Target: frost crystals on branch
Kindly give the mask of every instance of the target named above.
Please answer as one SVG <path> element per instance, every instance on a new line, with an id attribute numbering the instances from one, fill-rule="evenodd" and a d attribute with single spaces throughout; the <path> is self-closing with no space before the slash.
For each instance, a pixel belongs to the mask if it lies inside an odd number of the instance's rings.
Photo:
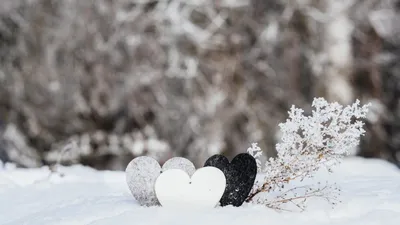
<path id="1" fill-rule="evenodd" d="M 251 148 L 250 146 L 247 150 L 247 152 L 255 158 L 257 166 L 257 172 L 262 172 L 261 169 L 262 167 L 261 163 L 260 158 L 262 155 L 262 151 L 260 147 L 259 147 L 257 143 L 252 143 Z"/>
<path id="2" fill-rule="evenodd" d="M 324 98 L 315 98 L 312 104 L 313 110 L 311 116 L 305 116 L 302 109 L 296 108 L 293 105 L 289 113 L 289 117 L 286 122 L 279 125 L 282 133 L 281 143 L 276 145 L 277 157 L 268 159 L 264 168 L 258 167 L 262 174 L 261 178 L 257 180 L 247 200 L 249 202 L 259 203 L 275 209 L 282 209 L 282 203 L 292 203 L 297 207 L 304 211 L 306 200 L 312 197 L 321 197 L 335 204 L 336 196 L 328 196 L 340 190 L 332 185 L 320 186 L 316 187 L 302 184 L 295 186 L 307 178 L 311 178 L 320 168 L 326 168 L 330 173 L 333 165 L 338 164 L 343 157 L 348 154 L 351 149 L 356 147 L 359 143 L 360 136 L 364 134 L 363 123 L 360 119 L 365 118 L 367 114 L 369 105 L 360 106 L 358 99 L 354 104 L 344 107 L 337 103 L 328 103 Z M 247 152 L 257 158 L 261 157 L 261 150 L 254 142 Z"/>

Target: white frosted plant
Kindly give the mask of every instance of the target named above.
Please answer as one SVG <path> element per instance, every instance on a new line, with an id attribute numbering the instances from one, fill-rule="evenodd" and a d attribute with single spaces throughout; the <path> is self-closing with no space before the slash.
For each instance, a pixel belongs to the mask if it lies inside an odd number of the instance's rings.
<path id="1" fill-rule="evenodd" d="M 262 172 L 262 166 L 260 158 L 262 155 L 262 150 L 258 145 L 257 143 L 252 143 L 251 148 L 250 146 L 247 150 L 247 152 L 255 158 L 257 166 L 257 172 Z"/>
<path id="2" fill-rule="evenodd" d="M 343 157 L 349 154 L 349 150 L 353 149 L 359 144 L 360 138 L 365 132 L 363 128 L 364 123 L 360 120 L 366 117 L 368 110 L 369 104 L 361 106 L 358 100 L 353 104 L 345 107 L 337 103 L 328 103 L 324 98 L 315 98 L 312 104 L 313 108 L 311 115 L 307 116 L 303 114 L 303 110 L 292 106 L 289 112 L 289 117 L 286 122 L 279 125 L 282 133 L 281 142 L 276 145 L 277 157 L 268 159 L 264 167 L 262 167 L 259 159 L 262 154 L 261 149 L 254 142 L 247 152 L 256 158 L 260 175 L 246 201 L 261 204 L 277 209 L 284 209 L 283 203 L 291 203 L 303 211 L 306 206 L 306 201 L 312 197 L 318 197 L 323 198 L 335 205 L 337 202 L 337 195 L 340 191 L 335 185 L 327 183 L 323 185 L 319 183 L 315 186 L 301 183 L 308 178 L 312 178 L 319 169 L 324 168 L 331 172 L 334 165 L 338 164 Z"/>

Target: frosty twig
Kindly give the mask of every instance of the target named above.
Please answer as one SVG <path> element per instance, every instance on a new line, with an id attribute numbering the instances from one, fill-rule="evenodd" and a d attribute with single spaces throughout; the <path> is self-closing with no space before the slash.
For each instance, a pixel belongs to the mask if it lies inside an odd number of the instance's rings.
<path id="1" fill-rule="evenodd" d="M 321 168 L 326 168 L 330 173 L 332 167 L 340 162 L 341 158 L 348 154 L 349 150 L 355 147 L 359 144 L 359 137 L 365 133 L 363 127 L 364 123 L 360 119 L 365 118 L 367 114 L 369 105 L 360 106 L 358 99 L 354 104 L 344 107 L 337 103 L 329 103 L 322 98 L 315 98 L 312 104 L 314 109 L 310 116 L 303 115 L 304 111 L 293 106 L 289 112 L 289 117 L 286 122 L 279 125 L 282 132 L 281 143 L 276 145 L 277 157 L 268 159 L 263 169 L 258 162 L 259 169 L 263 174 L 262 182 L 256 183 L 247 200 L 248 202 L 252 202 L 257 195 L 274 191 L 282 191 L 285 185 L 292 181 L 302 181 L 306 178 L 310 178 Z M 311 186 L 303 195 L 291 197 L 284 195 L 268 200 L 264 198 L 259 199 L 255 202 L 271 206 L 277 206 L 281 203 L 291 202 L 303 210 L 306 205 L 293 202 L 302 199 L 303 204 L 308 197 L 323 197 L 330 201 L 328 194 L 324 190 L 329 189 L 331 185 L 327 184 L 325 187 L 313 189 Z M 256 158 L 261 157 L 261 150 L 255 143 L 247 151 Z"/>

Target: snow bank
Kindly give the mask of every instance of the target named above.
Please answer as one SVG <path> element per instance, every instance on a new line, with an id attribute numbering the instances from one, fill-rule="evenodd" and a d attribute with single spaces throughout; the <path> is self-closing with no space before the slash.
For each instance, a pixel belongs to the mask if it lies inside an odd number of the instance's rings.
<path id="1" fill-rule="evenodd" d="M 346 225 L 350 224 L 375 225 L 381 224 L 390 225 L 400 224 L 400 170 L 382 160 L 369 160 L 358 158 L 348 158 L 328 178 L 339 185 L 342 189 L 341 204 L 332 209 L 330 205 L 320 200 L 311 201 L 308 210 L 302 213 L 290 212 L 280 212 L 260 206 L 246 205 L 240 208 L 227 207 L 201 211 L 175 211 L 160 207 L 140 207 L 131 195 L 125 182 L 124 172 L 101 172 L 82 166 L 62 167 L 58 170 L 65 176 L 53 175 L 49 178 L 49 172 L 48 168 L 32 169 L 16 169 L 9 166 L 0 170 L 0 225 L 7 225 L 85 225 L 103 225 L 120 224 L 141 225 L 162 224 L 179 225 L 228 224 L 232 225 L 271 224 L 277 225 L 284 224 L 308 225 L 319 224 L 331 224 Z M 316 179 L 326 180 L 326 172 L 321 172 Z"/>

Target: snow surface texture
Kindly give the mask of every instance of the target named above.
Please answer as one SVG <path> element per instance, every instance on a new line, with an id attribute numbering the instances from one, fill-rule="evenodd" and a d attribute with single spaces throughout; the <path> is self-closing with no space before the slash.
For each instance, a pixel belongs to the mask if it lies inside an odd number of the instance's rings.
<path id="1" fill-rule="evenodd" d="M 246 204 L 239 208 L 229 206 L 221 208 L 191 211 L 187 209 L 179 210 L 169 209 L 157 206 L 149 207 L 141 207 L 133 198 L 127 186 L 124 172 L 100 172 L 81 166 L 59 167 L 59 171 L 65 176 L 54 174 L 49 177 L 50 172 L 47 168 L 35 169 L 15 169 L 7 166 L 3 170 L 0 166 L 0 225 L 106 225 L 123 224 L 136 225 L 187 225 L 222 224 L 237 225 L 264 224 L 285 225 L 289 224 L 304 225 L 324 224 L 345 225 L 380 225 L 398 225 L 400 220 L 400 171 L 392 165 L 380 160 L 369 160 L 358 158 L 348 158 L 330 174 L 321 171 L 316 177 L 316 182 L 323 182 L 327 179 L 338 184 L 342 190 L 341 203 L 334 209 L 323 200 L 313 200 L 309 202 L 307 210 L 303 213 L 289 212 L 280 212 L 260 206 Z"/>

